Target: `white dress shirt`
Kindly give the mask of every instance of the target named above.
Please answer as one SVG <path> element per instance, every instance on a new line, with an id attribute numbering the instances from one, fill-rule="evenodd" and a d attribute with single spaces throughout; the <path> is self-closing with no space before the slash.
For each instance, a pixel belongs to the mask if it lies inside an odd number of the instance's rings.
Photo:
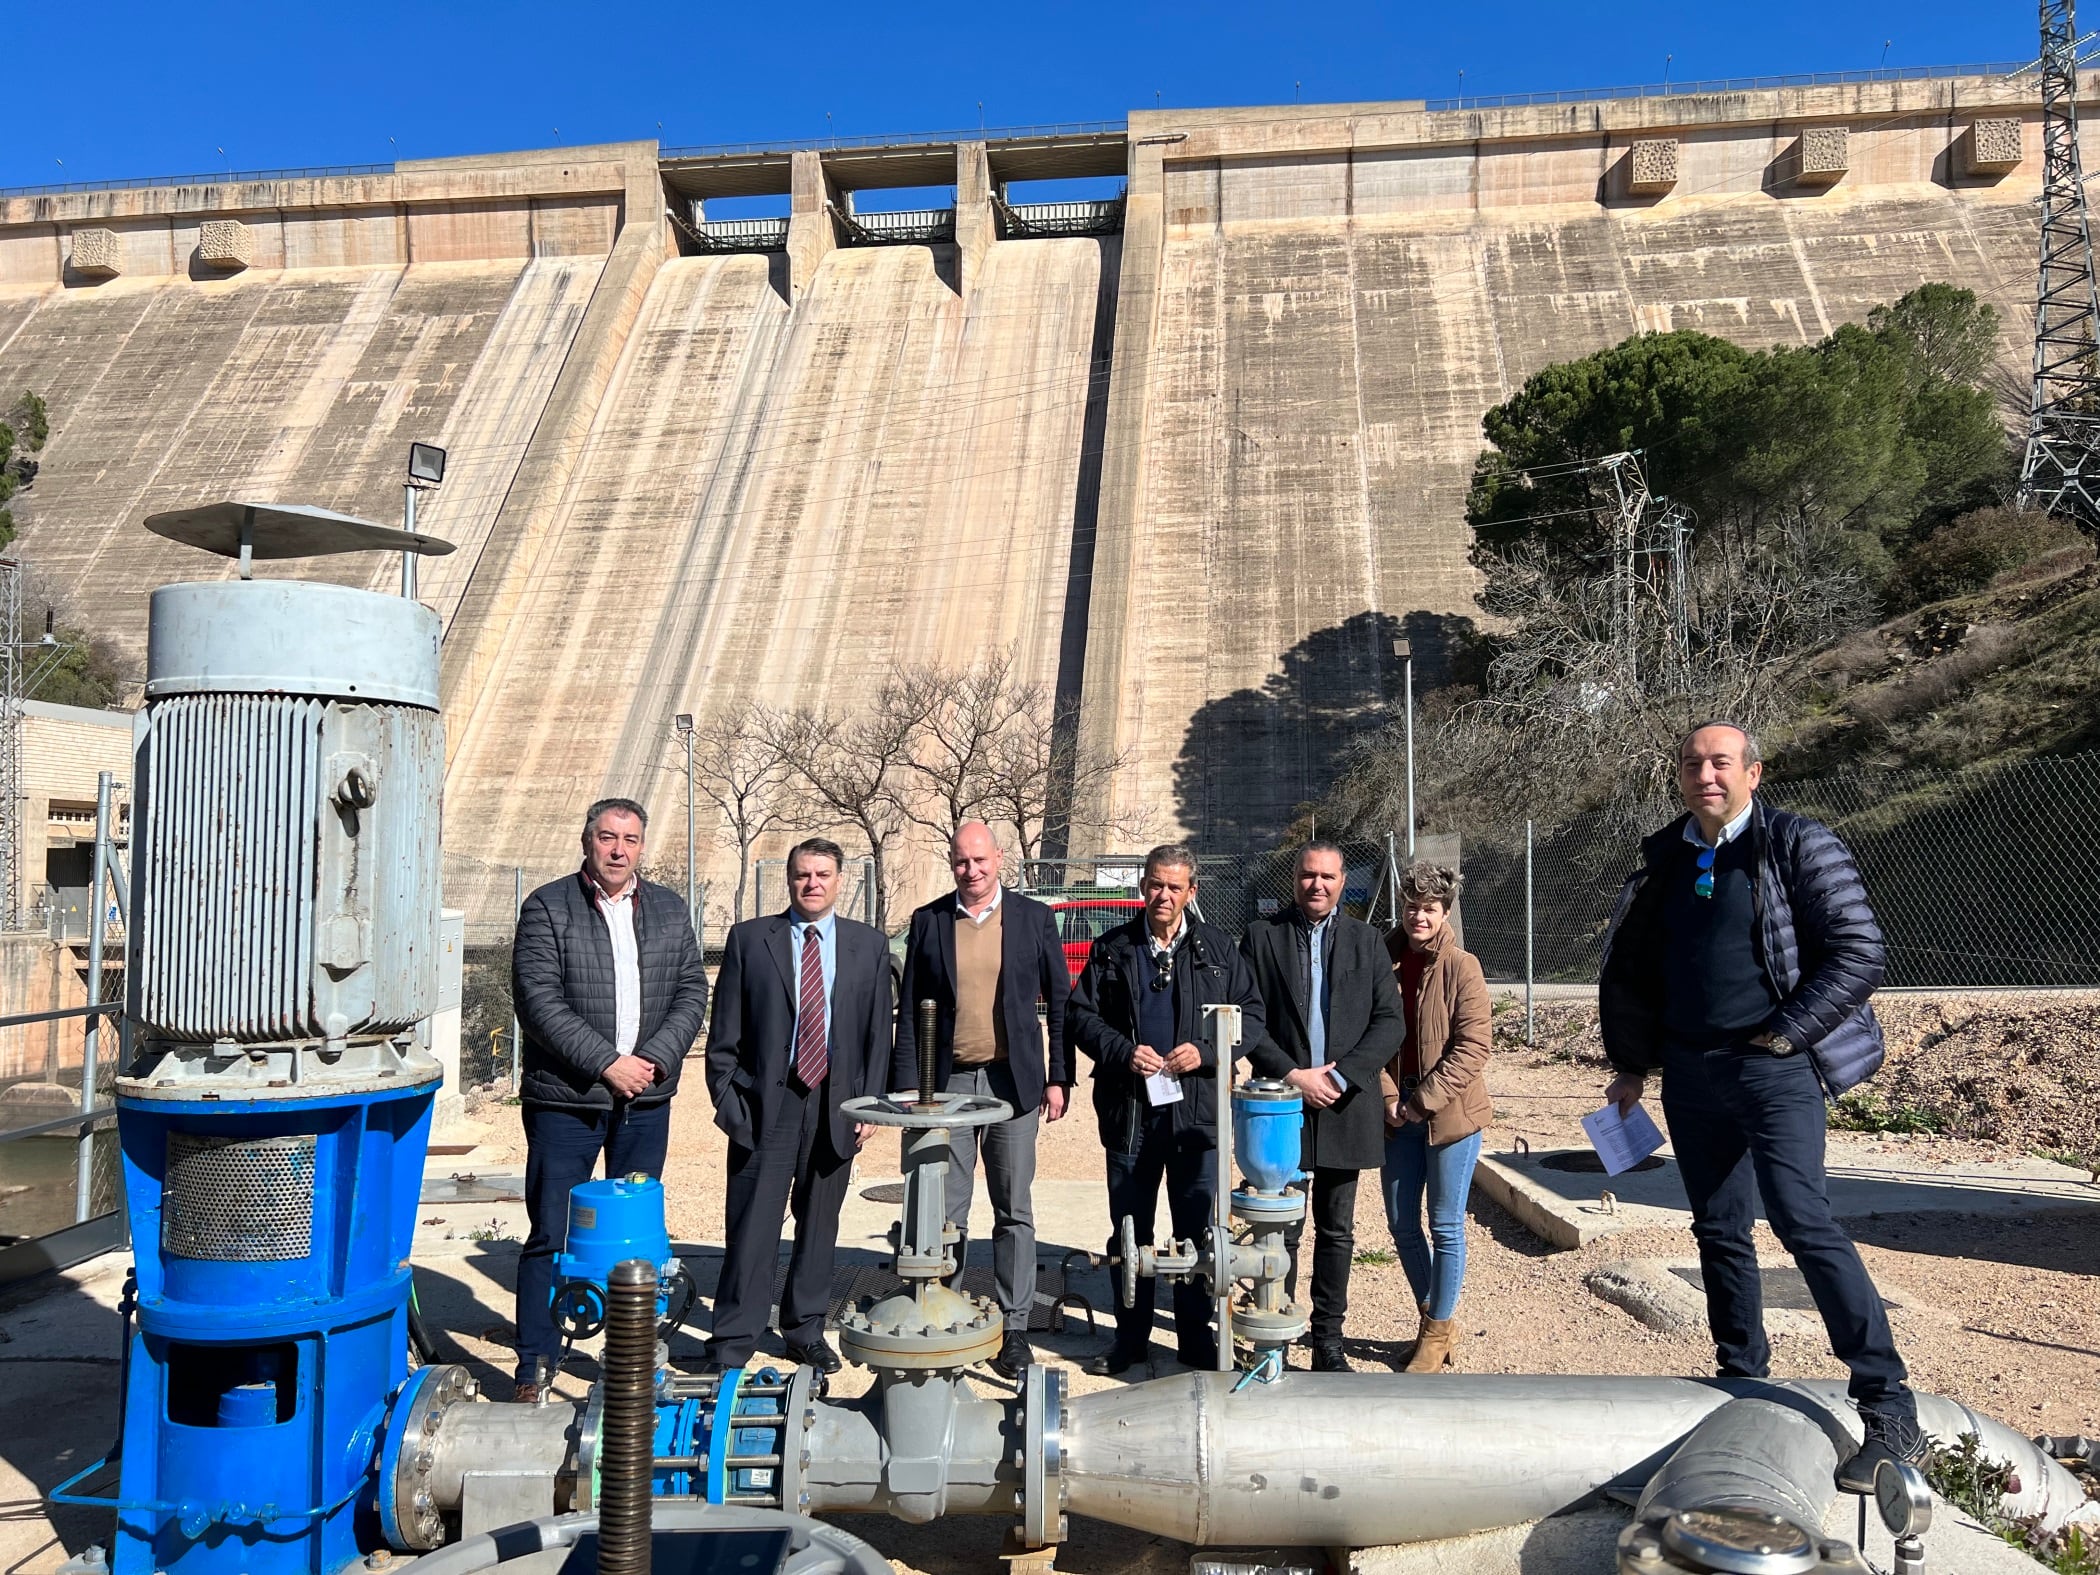
<path id="1" fill-rule="evenodd" d="M 622 1057 L 633 1054 L 638 1041 L 641 1016 L 641 990 L 638 949 L 633 915 L 640 882 L 631 879 L 624 891 L 615 898 L 598 886 L 596 893 L 598 905 L 606 919 L 610 935 L 614 966 L 616 1006 L 615 1052 Z"/>

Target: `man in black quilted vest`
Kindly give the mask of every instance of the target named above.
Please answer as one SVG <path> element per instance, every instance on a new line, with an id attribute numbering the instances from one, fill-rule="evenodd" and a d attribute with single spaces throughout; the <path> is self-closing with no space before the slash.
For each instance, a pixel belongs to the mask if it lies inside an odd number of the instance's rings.
<path id="1" fill-rule="evenodd" d="M 581 869 L 532 892 L 520 910 L 513 950 L 513 1000 L 522 1035 L 522 1101 L 527 1150 L 525 1191 L 529 1230 L 518 1264 L 516 1400 L 531 1403 L 542 1399 L 561 1347 L 549 1306 L 553 1255 L 565 1240 L 570 1192 L 591 1176 L 602 1153 L 607 1175 L 661 1174 L 681 1068 L 705 1018 L 709 988 L 690 917 L 680 895 L 640 877 L 647 817 L 640 803 L 616 797 L 592 804 L 584 824 Z"/>
<path id="2" fill-rule="evenodd" d="M 1916 1408 L 1882 1303 L 1851 1241 L 1832 1218 L 1825 1177 L 1826 1103 L 1879 1069 L 1884 1045 L 1868 1000 L 1886 972 L 1886 948 L 1853 856 L 1832 829 L 1756 799 L 1763 768 L 1754 736 L 1733 722 L 1715 721 L 1696 728 L 1678 746 L 1678 786 L 1688 812 L 1642 843 L 1643 864 L 1624 890 L 1607 937 L 1599 986 L 1604 1047 L 1617 1073 L 1605 1096 L 1628 1111 L 1640 1100 L 1649 1072 L 1662 1072 L 1662 1106 L 1691 1210 L 1721 1377 L 1767 1377 L 1770 1358 L 1752 1230 L 1760 1197 L 1773 1230 L 1797 1264 L 1829 1333 L 1833 1354 L 1846 1364 L 1866 1439 L 1835 1475 L 1841 1490 L 1868 1494 L 1880 1460 L 1923 1455 Z"/>

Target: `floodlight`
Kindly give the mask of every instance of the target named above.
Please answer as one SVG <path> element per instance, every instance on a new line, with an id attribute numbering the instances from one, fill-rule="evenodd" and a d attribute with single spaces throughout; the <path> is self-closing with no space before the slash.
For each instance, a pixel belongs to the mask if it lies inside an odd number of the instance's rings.
<path id="1" fill-rule="evenodd" d="M 693 716 L 688 713 L 682 713 L 674 716 L 674 725 L 677 732 L 682 735 L 691 733 L 693 729 Z"/>
<path id="2" fill-rule="evenodd" d="M 431 444 L 416 442 L 411 444 L 407 475 L 413 481 L 436 485 L 442 483 L 446 462 L 446 450 Z"/>

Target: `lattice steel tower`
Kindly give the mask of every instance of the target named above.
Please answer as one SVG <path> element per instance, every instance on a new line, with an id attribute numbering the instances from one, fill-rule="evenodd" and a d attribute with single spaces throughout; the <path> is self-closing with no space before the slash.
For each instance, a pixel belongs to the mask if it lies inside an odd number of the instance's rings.
<path id="1" fill-rule="evenodd" d="M 2020 487 L 2020 504 L 2065 516 L 2089 533 L 2100 533 L 2100 365 L 2100 309 L 2078 140 L 2076 104 L 2078 62 L 2073 0 L 2040 0 L 2041 58 L 2039 63 L 2043 106 L 2044 177 L 2030 428 Z"/>

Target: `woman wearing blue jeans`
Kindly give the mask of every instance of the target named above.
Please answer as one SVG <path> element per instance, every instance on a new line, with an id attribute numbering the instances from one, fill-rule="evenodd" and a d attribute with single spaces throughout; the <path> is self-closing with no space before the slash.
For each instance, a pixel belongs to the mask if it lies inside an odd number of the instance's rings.
<path id="1" fill-rule="evenodd" d="M 1450 1365 L 1458 1336 L 1455 1317 L 1465 1265 L 1465 1210 L 1473 1172 L 1492 1111 L 1484 1075 L 1491 1048 L 1491 1009 L 1478 959 L 1458 946 L 1447 923 L 1461 883 L 1455 869 L 1418 862 L 1402 878 L 1402 926 L 1387 938 L 1406 1018 L 1407 1042 L 1382 1075 L 1387 1133 L 1381 1174 L 1387 1215 L 1401 1262 L 1421 1310 L 1421 1324 L 1406 1372 L 1432 1372 Z M 1422 1220 L 1425 1193 L 1429 1215 L 1426 1239 Z"/>

